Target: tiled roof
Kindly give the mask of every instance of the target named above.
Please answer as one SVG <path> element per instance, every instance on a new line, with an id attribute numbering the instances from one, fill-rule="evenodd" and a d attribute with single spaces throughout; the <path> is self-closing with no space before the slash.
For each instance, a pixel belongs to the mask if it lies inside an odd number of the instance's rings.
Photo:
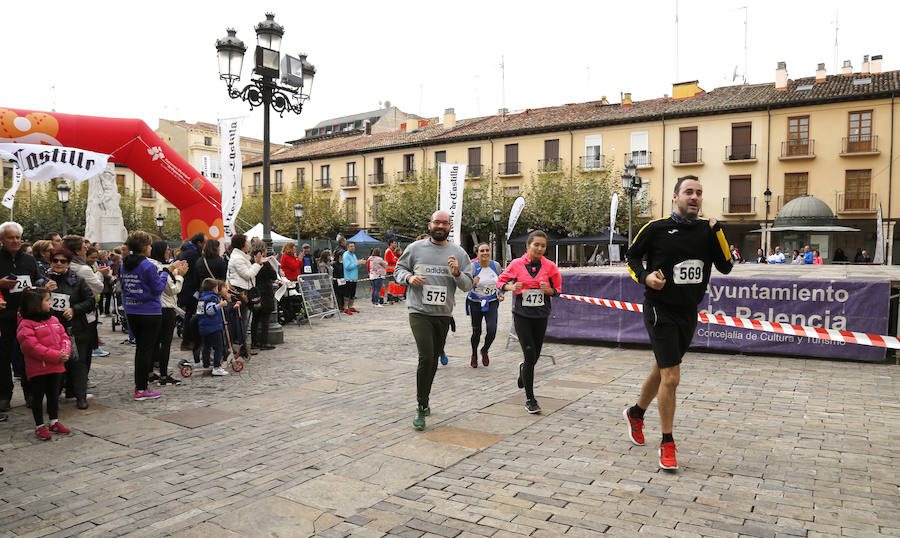
<path id="1" fill-rule="evenodd" d="M 517 113 L 460 120 L 453 129 L 446 129 L 440 124 L 428 126 L 412 133 L 398 131 L 367 136 L 359 134 L 313 141 L 272 154 L 273 163 L 321 158 L 408 146 L 441 144 L 455 141 L 587 127 L 658 120 L 662 118 L 685 117 L 802 106 L 822 103 L 881 98 L 900 93 L 900 70 L 874 74 L 831 75 L 822 82 L 816 82 L 814 76 L 788 81 L 786 90 L 776 90 L 773 83 L 721 87 L 689 99 L 659 98 L 634 102 L 631 107 L 595 101 L 558 106 L 530 109 Z M 251 165 L 261 163 L 260 157 L 244 162 Z M 863 79 L 870 79 L 869 83 L 859 84 Z"/>

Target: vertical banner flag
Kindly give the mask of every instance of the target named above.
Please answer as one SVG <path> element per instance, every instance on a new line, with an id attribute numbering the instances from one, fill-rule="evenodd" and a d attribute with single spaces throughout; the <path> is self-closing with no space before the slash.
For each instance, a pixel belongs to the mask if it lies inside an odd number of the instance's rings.
<path id="1" fill-rule="evenodd" d="M 885 246 L 882 211 L 881 204 L 879 203 L 877 212 L 876 227 L 876 243 L 873 261 L 874 264 L 884 264 L 885 252 Z"/>
<path id="2" fill-rule="evenodd" d="M 448 240 L 457 245 L 461 245 L 461 225 L 464 179 L 466 175 L 467 165 L 456 163 L 442 163 L 440 165 L 440 194 L 439 209 L 448 212 L 450 216 L 451 228 Z"/>
<path id="3" fill-rule="evenodd" d="M 4 195 L 1 204 L 9 209 L 13 208 L 16 193 L 23 179 L 23 174 L 17 165 L 13 164 L 12 170 L 13 172 L 13 180 L 11 188 L 8 189 Z"/>
<path id="4" fill-rule="evenodd" d="M 235 234 L 234 223 L 242 205 L 242 162 L 239 131 L 243 118 L 232 118 L 219 121 L 219 148 L 222 204 L 222 218 L 225 242 L 230 242 L 231 237 Z"/>
<path id="5" fill-rule="evenodd" d="M 613 242 L 613 236 L 615 228 L 615 223 L 617 215 L 618 203 L 618 194 L 614 192 L 612 196 L 610 208 L 610 215 L 609 238 L 609 243 L 610 261 L 611 259 L 611 254 Z"/>
<path id="6" fill-rule="evenodd" d="M 506 238 L 508 241 L 510 237 L 519 217 L 523 210 L 525 203 L 524 197 L 520 196 L 515 200 L 511 209 L 508 224 Z"/>

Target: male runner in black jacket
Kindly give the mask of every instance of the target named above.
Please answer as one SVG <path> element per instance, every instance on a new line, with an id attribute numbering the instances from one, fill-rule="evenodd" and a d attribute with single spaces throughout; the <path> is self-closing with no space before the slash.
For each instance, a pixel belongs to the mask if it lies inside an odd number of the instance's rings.
<path id="1" fill-rule="evenodd" d="M 658 397 L 662 434 L 659 465 L 664 469 L 677 469 L 676 450 L 672 434 L 676 403 L 675 392 L 680 380 L 680 363 L 691 342 L 696 327 L 698 307 L 705 294 L 713 264 L 723 274 L 731 273 L 732 263 L 729 245 L 717 220 L 698 217 L 702 201 L 702 187 L 696 176 L 684 176 L 677 181 L 674 191 L 675 210 L 668 218 L 651 221 L 640 230 L 626 254 L 629 271 L 636 282 L 645 286 L 643 314 L 656 362 L 644 383 L 637 404 L 622 411 L 628 423 L 628 436 L 635 445 L 644 445 L 643 426 L 644 413 L 654 398 Z"/>

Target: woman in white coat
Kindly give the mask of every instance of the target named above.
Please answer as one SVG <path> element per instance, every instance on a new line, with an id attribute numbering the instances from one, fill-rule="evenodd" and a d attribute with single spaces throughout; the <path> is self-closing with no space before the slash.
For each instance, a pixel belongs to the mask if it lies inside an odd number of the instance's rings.
<path id="1" fill-rule="evenodd" d="M 256 286 L 255 278 L 262 266 L 268 260 L 259 253 L 252 259 L 249 255 L 250 245 L 245 235 L 237 234 L 232 237 L 230 244 L 232 248 L 227 271 L 227 282 L 235 292 L 241 293 L 245 299 L 248 295 L 250 290 Z M 245 300 L 240 301 L 240 330 L 238 335 L 232 335 L 233 343 L 245 344 L 246 322 L 248 318 L 248 306 Z"/>

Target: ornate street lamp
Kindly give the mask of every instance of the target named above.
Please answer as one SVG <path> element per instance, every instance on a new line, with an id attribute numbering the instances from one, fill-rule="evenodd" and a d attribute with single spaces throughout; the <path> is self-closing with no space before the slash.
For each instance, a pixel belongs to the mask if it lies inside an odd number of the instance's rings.
<path id="1" fill-rule="evenodd" d="M 297 224 L 297 242 L 298 248 L 300 244 L 301 228 L 301 221 L 303 214 L 304 208 L 302 203 L 298 202 L 293 206 L 294 210 L 294 214 L 296 218 Z"/>
<path id="2" fill-rule="evenodd" d="M 158 214 L 155 219 L 159 234 L 159 236 L 162 240 L 163 236 L 163 226 L 165 217 L 161 214 L 158 213 Z"/>
<path id="3" fill-rule="evenodd" d="M 501 209 L 494 209 L 492 213 L 493 220 L 494 224 L 494 230 L 496 241 L 496 253 L 501 253 L 501 257 L 502 259 L 501 242 L 501 238 L 499 232 L 499 225 L 502 215 Z"/>
<path id="4" fill-rule="evenodd" d="M 62 206 L 62 236 L 67 236 L 67 204 L 69 200 L 71 188 L 66 181 L 60 181 L 56 187 L 58 199 Z"/>
<path id="5" fill-rule="evenodd" d="M 307 62 L 305 53 L 296 57 L 285 55 L 281 57 L 280 50 L 284 27 L 274 21 L 274 14 L 266 12 L 266 19 L 255 26 L 257 45 L 254 56 L 255 62 L 251 82 L 240 90 L 233 85 L 240 80 L 243 56 L 247 48 L 237 36 L 235 29 L 227 29 L 227 35 L 216 42 L 220 78 L 226 82 L 229 97 L 249 102 L 251 110 L 262 105 L 264 112 L 263 167 L 263 239 L 271 249 L 270 147 L 270 109 L 275 110 L 281 117 L 287 110 L 300 115 L 304 102 L 309 99 L 316 68 Z"/>
<path id="6" fill-rule="evenodd" d="M 772 194 L 768 186 L 764 192 L 764 198 L 766 206 L 765 215 L 765 229 L 763 235 L 763 253 L 764 257 L 767 253 L 768 233 L 768 225 L 770 209 L 770 205 Z"/>
<path id="7" fill-rule="evenodd" d="M 632 242 L 632 228 L 633 200 L 634 196 L 639 192 L 642 187 L 642 178 L 638 175 L 636 166 L 632 159 L 625 165 L 625 170 L 621 177 L 622 185 L 624 192 L 628 195 L 629 199 L 628 228 L 628 247 Z"/>

